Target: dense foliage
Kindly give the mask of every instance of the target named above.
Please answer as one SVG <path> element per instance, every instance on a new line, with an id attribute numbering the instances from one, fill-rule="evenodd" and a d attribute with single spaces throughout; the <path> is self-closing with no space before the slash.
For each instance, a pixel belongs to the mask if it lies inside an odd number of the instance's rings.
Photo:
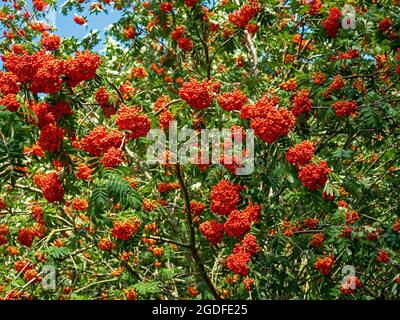
<path id="1" fill-rule="evenodd" d="M 58 3 L 54 0 L 2 0 L 0 8 L 0 50 L 2 60 L 0 82 L 0 299 L 356 299 L 398 298 L 400 294 L 400 138 L 400 13 L 398 0 L 338 2 L 334 1 L 222 0 L 208 1 L 194 0 L 148 1 L 116 0 L 70 0 Z M 162 128 L 167 134 L 172 120 L 177 122 L 178 132 L 184 128 L 228 129 L 239 135 L 247 129 L 254 129 L 254 171 L 247 175 L 235 175 L 235 169 L 243 165 L 239 158 L 230 163 L 222 156 L 217 164 L 191 163 L 183 165 L 170 160 L 172 150 L 166 151 L 166 163 L 149 163 L 145 155 L 152 142 L 147 135 L 151 128 Z M 70 22 L 88 30 L 87 37 L 59 37 L 56 27 L 42 21 L 55 9 L 70 17 Z M 115 10 L 120 16 L 102 35 L 86 23 L 89 16 Z M 54 275 L 57 282 L 51 288 L 41 285 Z M 198 155 L 208 154 L 203 147 Z"/>

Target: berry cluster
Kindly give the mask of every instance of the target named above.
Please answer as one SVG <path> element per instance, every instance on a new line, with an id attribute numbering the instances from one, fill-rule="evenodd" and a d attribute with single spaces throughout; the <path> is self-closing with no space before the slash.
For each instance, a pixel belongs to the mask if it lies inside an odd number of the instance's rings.
<path id="1" fill-rule="evenodd" d="M 140 221 L 135 218 L 122 222 L 120 221 L 115 221 L 113 225 L 112 234 L 114 237 L 123 240 L 127 240 L 131 238 L 133 234 L 138 232 L 141 224 Z"/>
<path id="2" fill-rule="evenodd" d="M 210 82 L 206 79 L 200 82 L 199 82 L 192 78 L 187 82 L 183 83 L 182 87 L 179 92 L 179 96 L 184 100 L 185 100 L 188 105 L 194 109 L 199 110 L 205 109 L 209 107 L 213 99 L 212 89 L 210 87 Z"/>
<path id="3" fill-rule="evenodd" d="M 102 126 L 96 126 L 91 132 L 80 140 L 80 145 L 83 150 L 97 157 L 108 150 L 109 148 L 114 147 L 120 147 L 123 141 L 123 134 L 117 130 L 112 130 L 108 133 L 106 128 Z"/>
<path id="4" fill-rule="evenodd" d="M 199 227 L 199 231 L 202 233 L 206 240 L 210 241 L 211 243 L 215 244 L 219 243 L 222 238 L 224 234 L 224 225 L 215 221 L 216 220 L 208 220 L 210 221 L 203 222 Z"/>
<path id="5" fill-rule="evenodd" d="M 357 110 L 357 102 L 355 101 L 336 101 L 332 106 L 335 110 L 335 112 L 337 117 L 347 117 L 353 115 Z"/>
<path id="6" fill-rule="evenodd" d="M 231 22 L 238 27 L 242 28 L 246 28 L 246 27 L 248 23 L 255 15 L 258 11 L 259 9 L 258 2 L 256 1 L 251 1 L 250 4 L 245 4 L 238 10 L 234 13 L 230 13 L 228 16 L 230 22 Z"/>
<path id="7" fill-rule="evenodd" d="M 139 108 L 135 106 L 129 107 L 122 105 L 122 107 L 118 110 L 117 115 L 116 123 L 120 130 L 126 130 L 130 131 L 127 137 L 133 139 L 141 137 L 145 137 L 150 129 L 150 121 L 147 115 L 141 112 Z"/>
<path id="8" fill-rule="evenodd" d="M 51 153 L 58 151 L 61 147 L 63 139 L 64 134 L 64 130 L 63 130 L 53 123 L 49 123 L 51 124 L 46 125 L 41 129 L 38 144 L 42 150 L 47 151 Z"/>
<path id="9" fill-rule="evenodd" d="M 232 92 L 226 92 L 216 98 L 219 104 L 222 109 L 227 111 L 240 110 L 244 106 L 248 99 L 246 95 L 238 89 L 236 89 Z"/>
<path id="10" fill-rule="evenodd" d="M 302 89 L 293 96 L 291 101 L 293 106 L 291 110 L 292 113 L 297 117 L 302 114 L 310 111 L 312 106 L 311 101 L 309 96 L 310 92 L 310 90 L 306 89 Z"/>
<path id="11" fill-rule="evenodd" d="M 358 278 L 358 277 L 351 275 L 349 275 L 346 279 L 344 283 L 341 284 L 340 289 L 341 292 L 346 295 L 351 294 L 355 292 L 357 288 L 361 287 L 362 285 L 361 281 Z"/>
<path id="12" fill-rule="evenodd" d="M 329 256 L 318 259 L 315 263 L 315 267 L 320 273 L 324 275 L 328 275 L 330 272 L 334 263 L 334 259 L 333 254 L 330 254 Z"/>
<path id="13" fill-rule="evenodd" d="M 250 125 L 252 129 L 254 129 L 255 134 L 264 141 L 269 144 L 273 143 L 280 138 L 286 136 L 293 127 L 295 123 L 295 118 L 293 114 L 287 109 L 282 108 L 277 110 L 273 110 L 267 113 L 266 117 L 262 118 L 256 118 L 252 119 Z"/>
<path id="14" fill-rule="evenodd" d="M 227 258 L 226 263 L 226 267 L 234 273 L 240 275 L 244 277 L 248 275 L 249 269 L 247 265 L 250 261 L 252 256 L 259 250 L 259 248 L 256 242 L 256 237 L 250 234 L 246 234 L 243 239 L 241 243 L 236 245 L 234 249 L 232 254 Z"/>
<path id="15" fill-rule="evenodd" d="M 329 14 L 327 18 L 327 19 L 322 22 L 322 26 L 326 31 L 328 37 L 333 38 L 337 36 L 339 31 L 340 25 L 340 24 L 339 20 L 342 15 L 341 11 L 338 8 L 334 7 L 329 10 Z"/>
<path id="16" fill-rule="evenodd" d="M 78 51 L 74 58 L 70 58 L 65 61 L 64 66 L 64 73 L 68 79 L 68 83 L 73 87 L 79 84 L 83 81 L 87 81 L 93 79 L 95 75 L 97 70 L 101 63 L 100 58 L 97 54 L 89 52 L 88 50 L 84 51 L 85 52 Z"/>
<path id="17" fill-rule="evenodd" d="M 312 163 L 303 167 L 298 173 L 298 177 L 302 184 L 310 190 L 314 190 L 320 188 L 324 186 L 327 180 L 327 174 L 332 171 L 328 166 L 326 162 L 321 159 L 318 164 Z"/>
<path id="18" fill-rule="evenodd" d="M 110 147 L 104 154 L 102 160 L 102 165 L 107 168 L 113 168 L 117 166 L 122 163 L 123 159 L 123 151 L 119 148 L 114 147 Z"/>
<path id="19" fill-rule="evenodd" d="M 242 235 L 250 229 L 251 223 L 258 223 L 261 211 L 261 207 L 256 204 L 254 205 L 250 203 L 243 211 L 235 210 L 231 211 L 224 225 L 224 229 L 228 236 L 233 237 L 238 237 Z"/>
<path id="20" fill-rule="evenodd" d="M 229 215 L 232 211 L 236 209 L 236 206 L 239 200 L 239 196 L 240 186 L 232 183 L 226 180 L 221 180 L 217 185 L 213 186 L 210 194 L 211 202 L 210 207 L 212 212 L 218 215 Z"/>
<path id="21" fill-rule="evenodd" d="M 87 211 L 88 207 L 88 201 L 86 199 L 76 198 L 72 200 L 72 206 L 74 210 L 79 211 Z"/>
<path id="22" fill-rule="evenodd" d="M 52 51 L 57 50 L 60 44 L 60 37 L 57 35 L 53 34 L 49 35 L 45 33 L 41 35 L 43 36 L 42 37 L 41 44 L 43 48 L 49 51 Z"/>
<path id="23" fill-rule="evenodd" d="M 289 147 L 288 151 L 286 153 L 286 158 L 288 162 L 296 166 L 297 167 L 303 166 L 307 164 L 311 161 L 314 154 L 314 147 L 312 142 L 306 140 L 301 142 L 301 143 L 294 146 Z"/>
<path id="24" fill-rule="evenodd" d="M 47 174 L 36 174 L 33 178 L 36 185 L 41 188 L 44 196 L 48 202 L 54 202 L 61 201 L 64 196 L 64 189 L 60 182 L 56 173 L 55 172 L 51 172 Z"/>

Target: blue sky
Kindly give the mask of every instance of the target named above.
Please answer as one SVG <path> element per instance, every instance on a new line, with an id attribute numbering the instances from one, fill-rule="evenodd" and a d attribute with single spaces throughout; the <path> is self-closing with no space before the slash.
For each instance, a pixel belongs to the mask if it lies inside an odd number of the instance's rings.
<path id="1" fill-rule="evenodd" d="M 100 13 L 96 15 L 89 15 L 88 11 L 81 13 L 77 13 L 78 15 L 82 15 L 86 17 L 87 21 L 87 25 L 79 25 L 74 22 L 73 18 L 75 12 L 72 12 L 65 16 L 61 13 L 59 8 L 56 17 L 56 26 L 58 30 L 58 34 L 63 37 L 69 37 L 73 36 L 77 38 L 82 38 L 93 29 L 96 29 L 102 31 L 109 25 L 119 19 L 120 12 L 113 10 L 111 6 L 107 6 L 109 9 L 108 13 Z M 58 3 L 61 4 L 65 1 L 63 0 L 59 0 Z"/>

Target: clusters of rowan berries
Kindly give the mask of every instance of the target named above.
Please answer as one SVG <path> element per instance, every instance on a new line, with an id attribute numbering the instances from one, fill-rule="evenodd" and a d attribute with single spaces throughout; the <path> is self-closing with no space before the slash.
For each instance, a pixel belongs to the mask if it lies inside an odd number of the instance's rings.
<path id="1" fill-rule="evenodd" d="M 240 9 L 233 13 L 228 14 L 228 20 L 238 27 L 243 28 L 247 28 L 245 27 L 249 24 L 248 23 L 255 15 L 259 10 L 259 6 L 258 1 L 253 0 L 248 3 L 244 4 Z"/>
<path id="2" fill-rule="evenodd" d="M 300 143 L 294 146 L 289 147 L 288 151 L 286 153 L 286 158 L 288 162 L 296 166 L 296 167 L 300 167 L 305 165 L 309 163 L 312 159 L 314 154 L 314 146 L 312 142 L 307 140 L 305 140 Z"/>
<path id="3" fill-rule="evenodd" d="M 180 184 L 176 182 L 172 183 L 163 182 L 158 185 L 157 189 L 159 193 L 165 193 L 171 190 L 175 190 L 180 189 Z"/>
<path id="4" fill-rule="evenodd" d="M 120 130 L 128 130 L 129 132 L 127 135 L 128 138 L 135 139 L 141 137 L 145 137 L 150 129 L 150 121 L 147 115 L 142 112 L 138 107 L 134 106 L 128 107 L 124 105 L 117 111 L 117 116 L 116 123 Z"/>
<path id="5" fill-rule="evenodd" d="M 310 245 L 316 248 L 320 248 L 325 240 L 324 234 L 322 233 L 317 233 L 313 235 L 310 241 Z"/>
<path id="6" fill-rule="evenodd" d="M 1 246 L 7 243 L 8 241 L 7 237 L 9 233 L 9 229 L 7 225 L 3 224 L 0 224 L 0 244 Z"/>
<path id="7" fill-rule="evenodd" d="M 344 80 L 342 76 L 340 75 L 336 75 L 333 80 L 329 87 L 322 93 L 322 95 L 328 98 L 331 94 L 333 91 L 340 90 L 344 85 Z"/>
<path id="8" fill-rule="evenodd" d="M 36 224 L 30 227 L 25 227 L 21 228 L 18 232 L 18 236 L 16 238 L 17 241 L 22 245 L 29 247 L 31 246 L 36 236 L 40 239 L 44 236 L 46 229 L 45 231 L 45 226 L 42 224 Z"/>
<path id="9" fill-rule="evenodd" d="M 205 109 L 209 107 L 214 97 L 213 92 L 213 88 L 211 87 L 212 83 L 206 79 L 200 82 L 193 78 L 183 84 L 179 92 L 179 96 L 184 100 L 185 100 L 188 105 L 194 109 L 199 110 Z"/>
<path id="10" fill-rule="evenodd" d="M 61 39 L 60 38 L 58 35 L 52 34 L 43 33 L 42 36 L 41 44 L 43 48 L 44 48 L 48 51 L 52 51 L 57 50 L 60 44 Z"/>
<path id="11" fill-rule="evenodd" d="M 113 224 L 112 235 L 116 238 L 120 239 L 121 240 L 127 240 L 131 238 L 133 234 L 138 232 L 140 227 L 141 223 L 137 218 L 132 218 L 132 219 L 124 221 L 115 221 Z"/>
<path id="12" fill-rule="evenodd" d="M 61 201 L 64 196 L 64 188 L 59 180 L 56 172 L 51 172 L 46 174 L 35 174 L 33 178 L 35 184 L 41 189 L 44 196 L 48 202 L 54 202 Z"/>
<path id="13" fill-rule="evenodd" d="M 281 137 L 286 136 L 293 127 L 295 123 L 295 117 L 290 110 L 283 108 L 276 108 L 280 98 L 276 97 L 271 98 L 264 96 L 252 105 L 245 105 L 241 110 L 240 118 L 245 119 L 250 119 L 250 125 L 256 135 L 267 143 L 271 144 Z"/>
<path id="14" fill-rule="evenodd" d="M 110 96 L 109 94 L 104 87 L 100 87 L 96 92 L 95 97 L 96 102 L 99 104 L 104 113 L 105 117 L 109 117 L 115 114 L 116 110 L 114 104 L 110 103 Z"/>
<path id="15" fill-rule="evenodd" d="M 280 138 L 286 136 L 293 127 L 295 123 L 295 118 L 293 114 L 288 110 L 284 108 L 281 108 L 277 110 L 272 110 L 263 118 L 255 118 L 251 120 L 250 125 L 256 135 L 270 145 Z"/>
<path id="16" fill-rule="evenodd" d="M 193 44 L 192 40 L 188 37 L 184 37 L 185 30 L 184 26 L 177 26 L 171 33 L 171 38 L 175 41 L 177 42 L 179 48 L 183 50 L 184 51 L 189 51 L 193 48 Z"/>
<path id="17" fill-rule="evenodd" d="M 79 211 L 83 211 L 81 212 L 87 211 L 88 207 L 88 201 L 86 199 L 80 198 L 74 198 L 71 203 L 74 210 Z"/>
<path id="18" fill-rule="evenodd" d="M 389 263 L 390 261 L 390 257 L 389 253 L 385 250 L 384 251 L 383 249 L 378 251 L 377 258 L 376 257 L 377 262 L 382 263 Z"/>
<path id="19" fill-rule="evenodd" d="M 249 230 L 252 223 L 258 223 L 261 211 L 261 207 L 256 204 L 249 203 L 249 204 L 245 209 L 241 211 L 236 209 L 231 211 L 224 225 L 224 229 L 227 235 L 231 237 L 238 237 L 242 235 Z"/>
<path id="20" fill-rule="evenodd" d="M 43 214 L 43 210 L 41 206 L 37 205 L 33 205 L 31 209 L 31 213 L 33 217 L 36 221 L 36 222 L 40 224 L 44 224 Z"/>
<path id="21" fill-rule="evenodd" d="M 307 12 L 307 14 L 316 15 L 320 13 L 320 9 L 323 7 L 322 0 L 312 0 L 307 4 L 311 7 L 310 8 Z"/>
<path id="22" fill-rule="evenodd" d="M 115 248 L 117 246 L 113 242 L 106 238 L 102 238 L 97 244 L 100 250 L 105 251 L 109 251 Z"/>
<path id="23" fill-rule="evenodd" d="M 241 91 L 238 89 L 234 89 L 233 92 L 226 92 L 222 94 L 217 96 L 217 100 L 219 105 L 223 110 L 230 111 L 237 110 L 241 110 L 242 108 L 246 103 L 248 99 L 246 95 Z"/>
<path id="24" fill-rule="evenodd" d="M 226 260 L 226 267 L 234 273 L 240 275 L 244 277 L 248 275 L 249 269 L 248 264 L 250 261 L 252 256 L 260 250 L 260 249 L 256 241 L 256 237 L 251 234 L 246 234 L 243 239 L 241 243 L 236 245 L 232 253 Z"/>
<path id="25" fill-rule="evenodd" d="M 322 22 L 322 26 L 326 31 L 328 37 L 333 38 L 337 36 L 340 28 L 340 22 L 339 20 L 342 15 L 341 11 L 338 8 L 334 7 L 329 10 L 329 14 L 327 18 Z"/>
<path id="26" fill-rule="evenodd" d="M 328 174 L 332 171 L 328 166 L 326 162 L 321 159 L 318 164 L 316 163 L 312 163 L 305 166 L 299 171 L 298 176 L 299 179 L 304 186 L 308 188 L 309 191 L 321 188 L 326 184 Z"/>
<path id="27" fill-rule="evenodd" d="M 348 295 L 354 293 L 358 288 L 362 286 L 362 284 L 358 277 L 356 276 L 351 275 L 346 278 L 345 282 L 341 284 L 340 289 L 340 290 L 343 294 Z"/>
<path id="28" fill-rule="evenodd" d="M 303 89 L 299 91 L 292 97 L 291 103 L 292 102 L 293 107 L 290 111 L 297 117 L 304 113 L 311 111 L 312 106 L 310 98 L 310 90 L 308 89 Z"/>
<path id="29" fill-rule="evenodd" d="M 391 29 L 392 25 L 392 20 L 388 17 L 384 17 L 380 22 L 379 20 L 378 26 L 380 30 L 384 33 L 385 33 Z"/>
<path id="30" fill-rule="evenodd" d="M 102 126 L 96 126 L 93 130 L 80 140 L 80 148 L 85 151 L 97 157 L 102 156 L 102 163 L 104 167 L 108 167 L 112 168 L 115 167 L 121 163 L 123 159 L 123 152 L 121 149 L 123 145 L 124 141 L 124 134 L 121 132 L 115 129 L 108 132 L 106 128 Z M 90 175 L 91 171 L 85 168 L 86 174 Z"/>
<path id="31" fill-rule="evenodd" d="M 231 212 L 236 209 L 236 206 L 239 200 L 239 192 L 241 188 L 239 185 L 236 185 L 231 182 L 227 180 L 221 180 L 217 185 L 213 186 L 210 193 L 211 203 L 210 207 L 212 212 L 218 215 L 227 215 Z"/>
<path id="32" fill-rule="evenodd" d="M 353 115 L 357 110 L 357 102 L 355 101 L 336 101 L 332 106 L 335 110 L 335 112 L 337 117 L 345 117 Z"/>
<path id="33" fill-rule="evenodd" d="M 334 258 L 333 254 L 330 254 L 329 256 L 318 259 L 315 263 L 315 267 L 320 273 L 324 275 L 328 275 L 330 272 L 334 263 Z"/>

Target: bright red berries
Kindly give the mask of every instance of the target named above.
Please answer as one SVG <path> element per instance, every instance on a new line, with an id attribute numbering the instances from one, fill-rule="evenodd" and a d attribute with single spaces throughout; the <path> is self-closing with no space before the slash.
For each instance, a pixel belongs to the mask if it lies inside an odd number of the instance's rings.
<path id="1" fill-rule="evenodd" d="M 242 235 L 250 229 L 251 223 L 258 223 L 261 211 L 261 207 L 256 204 L 254 205 L 250 203 L 245 209 L 241 211 L 237 210 L 233 210 L 230 214 L 224 225 L 224 228 L 228 236 L 233 237 L 238 237 Z"/>
<path id="2" fill-rule="evenodd" d="M 279 98 L 277 96 L 273 96 L 272 99 L 265 95 L 257 101 L 252 105 L 246 105 L 241 108 L 240 118 L 245 119 L 250 119 L 259 117 L 262 118 L 266 117 L 266 116 L 269 112 L 274 110 L 276 109 L 279 102 Z"/>
<path id="3" fill-rule="evenodd" d="M 256 118 L 251 120 L 250 125 L 256 135 L 264 141 L 269 144 L 273 143 L 280 138 L 286 136 L 293 127 L 295 123 L 295 117 L 289 110 L 281 108 L 283 109 L 272 110 L 266 114 L 266 116 L 262 118 Z"/>
<path id="4" fill-rule="evenodd" d="M 209 81 L 206 79 L 200 82 L 199 82 L 194 79 L 191 79 L 187 82 L 185 82 L 179 92 L 179 96 L 184 100 L 185 100 L 188 105 L 194 109 L 199 110 L 205 109 L 209 107 L 213 99 L 213 96 Z"/>
<path id="5" fill-rule="evenodd" d="M 8 94 L 0 98 L 0 105 L 2 105 L 6 106 L 7 110 L 12 111 L 10 112 L 15 112 L 19 109 L 20 105 L 19 101 L 17 100 L 17 96 L 14 94 Z"/>
<path id="6" fill-rule="evenodd" d="M 109 251 L 113 249 L 116 245 L 112 242 L 106 238 L 102 238 L 98 243 L 98 246 L 100 250 L 105 251 Z"/>
<path id="7" fill-rule="evenodd" d="M 293 96 L 291 101 L 293 106 L 291 110 L 292 113 L 297 117 L 302 114 L 311 111 L 312 106 L 311 101 L 309 95 L 311 90 L 307 89 L 303 89 Z"/>
<path id="8" fill-rule="evenodd" d="M 221 180 L 217 185 L 213 186 L 210 194 L 211 202 L 210 208 L 212 212 L 218 215 L 228 215 L 232 211 L 236 209 L 236 206 L 239 200 L 239 194 L 240 186 L 232 183 L 226 180 Z"/>
<path id="9" fill-rule="evenodd" d="M 356 290 L 357 289 L 362 286 L 362 284 L 358 277 L 350 275 L 346 278 L 345 282 L 341 284 L 340 289 L 341 292 L 346 295 L 354 293 Z"/>
<path id="10" fill-rule="evenodd" d="M 43 150 L 48 151 L 51 153 L 58 151 L 61 147 L 63 139 L 64 134 L 64 130 L 63 130 L 53 123 L 50 123 L 42 128 L 41 130 L 39 139 L 38 144 Z"/>
<path id="11" fill-rule="evenodd" d="M 33 6 L 34 6 L 36 10 L 41 11 L 43 11 L 48 4 L 49 3 L 43 0 L 33 0 Z"/>
<path id="12" fill-rule="evenodd" d="M 248 273 L 249 269 L 247 265 L 247 263 L 251 261 L 251 256 L 249 253 L 245 252 L 237 252 L 239 253 L 234 253 L 229 256 L 226 261 L 226 265 L 230 271 L 231 270 L 234 273 L 238 274 L 242 276 L 246 276 Z"/>
<path id="13" fill-rule="evenodd" d="M 116 123 L 120 130 L 126 130 L 130 131 L 127 136 L 132 139 L 136 139 L 137 138 L 146 136 L 150 129 L 150 121 L 147 115 L 141 112 L 141 111 L 137 106 L 128 107 L 124 105 L 117 111 L 117 116 Z"/>
<path id="14" fill-rule="evenodd" d="M 224 225 L 219 223 L 214 220 L 210 220 L 210 221 L 203 222 L 199 227 L 199 231 L 202 233 L 206 240 L 210 241 L 211 243 L 215 244 L 219 243 L 222 238 L 224 234 Z"/>
<path id="15" fill-rule="evenodd" d="M 205 208 L 205 204 L 199 201 L 193 200 L 191 201 L 190 202 L 190 210 L 192 215 L 197 216 L 201 216 Z"/>
<path id="16" fill-rule="evenodd" d="M 193 49 L 193 43 L 191 39 L 187 37 L 183 37 L 179 39 L 178 38 L 177 42 L 180 49 L 184 51 L 189 51 Z"/>
<path id="17" fill-rule="evenodd" d="M 232 92 L 226 92 L 221 95 L 220 94 L 217 98 L 218 103 L 223 110 L 230 111 L 237 110 L 241 110 L 243 106 L 244 106 L 248 99 L 246 95 L 238 89 L 236 89 Z"/>
<path id="18" fill-rule="evenodd" d="M 14 74 L 10 72 L 6 72 L 6 73 L 0 71 L 0 92 L 4 95 L 12 94 L 16 94 L 19 92 L 20 88 L 18 82 L 18 77 Z"/>
<path id="19" fill-rule="evenodd" d="M 322 233 L 317 233 L 313 235 L 311 241 L 310 240 L 310 245 L 316 248 L 320 248 L 325 240 L 324 234 Z"/>
<path id="20" fill-rule="evenodd" d="M 356 113 L 357 109 L 357 102 L 355 101 L 336 101 L 332 106 L 335 110 L 335 112 L 337 117 L 345 117 L 350 116 Z"/>
<path id="21" fill-rule="evenodd" d="M 116 238 L 123 240 L 127 240 L 131 238 L 133 234 L 138 232 L 139 230 L 140 225 L 140 221 L 135 218 L 132 219 L 124 222 L 118 221 L 114 222 L 114 225 L 112 231 L 112 235 Z"/>
<path id="22" fill-rule="evenodd" d="M 234 13 L 230 13 L 228 17 L 231 22 L 238 27 L 242 28 L 246 28 L 246 27 L 248 23 L 258 11 L 259 10 L 257 1 L 252 1 L 252 3 L 243 5 L 239 10 Z"/>
<path id="23" fill-rule="evenodd" d="M 286 153 L 286 158 L 288 162 L 296 166 L 297 167 L 303 166 L 307 164 L 311 161 L 314 154 L 314 147 L 312 142 L 305 140 L 299 144 L 289 147 L 288 151 Z"/>
<path id="24" fill-rule="evenodd" d="M 322 22 L 322 26 L 326 31 L 328 37 L 332 38 L 336 37 L 339 31 L 340 25 L 340 24 L 339 20 L 342 15 L 341 11 L 337 8 L 335 7 L 330 9 L 328 18 Z"/>
<path id="25" fill-rule="evenodd" d="M 380 21 L 378 25 L 380 30 L 384 33 L 391 29 L 392 25 L 392 22 L 390 18 L 386 17 Z"/>
<path id="26" fill-rule="evenodd" d="M 329 256 L 318 259 L 315 263 L 315 267 L 320 273 L 324 275 L 328 275 L 331 271 L 332 267 L 334 263 L 334 259 L 333 254 L 329 255 Z"/>
<path id="27" fill-rule="evenodd" d="M 70 57 L 64 63 L 64 74 L 67 76 L 70 86 L 74 87 L 83 81 L 87 81 L 93 79 L 95 75 L 97 70 L 101 63 L 100 57 L 96 54 L 90 52 L 87 50 L 82 52 L 80 50 L 76 53 L 74 58 Z"/>
<path id="28" fill-rule="evenodd" d="M 32 244 L 34 240 L 35 236 L 31 229 L 29 228 L 23 228 L 19 230 L 18 235 L 16 239 L 20 244 L 25 246 L 30 247 Z"/>
<path id="29" fill-rule="evenodd" d="M 289 110 L 281 108 L 282 109 L 277 108 L 279 98 L 275 96 L 271 98 L 264 96 L 252 105 L 245 105 L 241 110 L 240 118 L 245 119 L 251 119 L 250 125 L 256 135 L 267 143 L 271 144 L 281 137 L 286 136 L 293 127 L 295 123 L 295 117 Z"/>
<path id="30" fill-rule="evenodd" d="M 301 182 L 303 186 L 307 187 L 309 191 L 324 187 L 327 180 L 327 176 L 331 170 L 328 166 L 326 162 L 321 159 L 318 164 L 314 163 L 307 165 L 300 170 L 298 174 L 298 177 Z"/>
<path id="31" fill-rule="evenodd" d="M 112 130 L 108 133 L 106 128 L 102 126 L 96 126 L 91 132 L 81 139 L 80 143 L 81 149 L 97 157 L 101 156 L 104 153 L 111 147 L 118 148 L 122 145 L 123 139 L 123 133 L 116 130 Z"/>
<path id="32" fill-rule="evenodd" d="M 377 262 L 382 263 L 389 263 L 390 261 L 390 257 L 389 253 L 385 250 L 380 250 L 377 255 Z"/>
<path id="33" fill-rule="evenodd" d="M 160 10 L 165 12 L 169 12 L 172 11 L 173 7 L 173 4 L 170 2 L 162 2 L 160 5 Z"/>
<path id="34" fill-rule="evenodd" d="M 88 207 L 88 201 L 85 199 L 76 198 L 72 200 L 72 205 L 73 209 L 77 211 L 81 211 L 83 212 L 87 211 Z"/>
<path id="35" fill-rule="evenodd" d="M 123 151 L 120 149 L 119 148 L 111 147 L 105 152 L 102 161 L 102 165 L 105 167 L 109 168 L 113 168 L 117 166 L 122 163 L 123 159 Z"/>
<path id="36" fill-rule="evenodd" d="M 85 18 L 81 16 L 75 15 L 73 19 L 74 19 L 75 23 L 78 23 L 76 24 L 82 25 L 86 23 L 86 22 Z"/>
<path id="37" fill-rule="evenodd" d="M 246 234 L 241 243 L 236 245 L 234 249 L 232 254 L 228 257 L 226 261 L 226 265 L 233 273 L 238 274 L 244 277 L 247 276 L 249 269 L 247 265 L 250 261 L 252 256 L 259 250 L 259 246 L 257 245 L 255 236 L 250 234 Z"/>
<path id="38" fill-rule="evenodd" d="M 43 35 L 41 42 L 42 47 L 49 51 L 52 51 L 57 50 L 60 44 L 60 37 L 57 35 L 53 34 L 49 35 L 45 34 L 46 35 Z"/>
<path id="39" fill-rule="evenodd" d="M 64 189 L 61 184 L 56 173 L 52 172 L 47 174 L 36 174 L 34 177 L 34 182 L 37 186 L 41 188 L 44 196 L 48 202 L 56 202 L 62 200 L 64 195 Z"/>

